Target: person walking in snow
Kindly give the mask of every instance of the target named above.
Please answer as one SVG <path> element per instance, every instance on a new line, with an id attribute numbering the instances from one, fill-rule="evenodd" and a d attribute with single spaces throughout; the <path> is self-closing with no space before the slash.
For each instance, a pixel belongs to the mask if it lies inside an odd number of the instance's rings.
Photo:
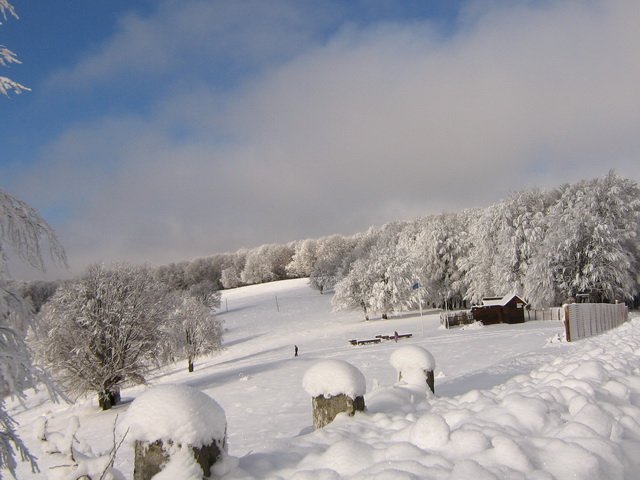
<path id="1" fill-rule="evenodd" d="M 298 357 L 298 346 L 296 345 L 294 345 L 294 356 L 297 357 Z"/>
<path id="2" fill-rule="evenodd" d="M 398 338 L 399 336 L 397 331 L 394 331 L 394 339 L 397 344 Z"/>

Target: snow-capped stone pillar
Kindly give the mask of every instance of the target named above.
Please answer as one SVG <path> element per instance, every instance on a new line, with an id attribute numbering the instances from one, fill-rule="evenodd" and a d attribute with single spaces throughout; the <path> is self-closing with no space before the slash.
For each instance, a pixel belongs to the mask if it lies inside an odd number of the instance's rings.
<path id="1" fill-rule="evenodd" d="M 226 417 L 224 411 L 212 398 L 196 389 L 183 385 L 162 385 L 150 388 L 137 398 L 130 406 L 124 423 L 128 429 L 127 440 L 135 442 L 134 480 L 149 480 L 161 471 L 171 478 L 174 471 L 189 472 L 195 478 L 209 477 L 211 468 L 222 456 L 226 449 Z"/>
<path id="2" fill-rule="evenodd" d="M 435 392 L 434 377 L 435 361 L 433 356 L 424 348 L 414 345 L 409 345 L 398 349 L 391 354 L 390 362 L 396 370 L 398 374 L 398 382 L 402 381 L 408 384 L 413 385 L 422 386 L 427 385 L 433 394 Z"/>
<path id="3" fill-rule="evenodd" d="M 337 415 L 344 412 L 351 416 L 357 411 L 364 411 L 365 407 L 364 396 L 366 389 L 366 383 L 363 374 L 354 366 L 344 361 L 338 360 L 325 360 L 317 363 L 307 370 L 303 378 L 303 388 L 312 398 L 313 420 L 314 428 L 319 429 L 332 422 Z"/>

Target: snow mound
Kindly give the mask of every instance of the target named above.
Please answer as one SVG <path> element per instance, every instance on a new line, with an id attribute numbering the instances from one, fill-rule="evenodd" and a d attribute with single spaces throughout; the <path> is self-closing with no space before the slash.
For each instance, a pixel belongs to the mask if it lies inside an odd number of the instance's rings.
<path id="1" fill-rule="evenodd" d="M 355 367 L 347 362 L 340 360 L 331 359 L 318 362 L 307 370 L 303 378 L 303 388 L 310 396 L 315 397 L 322 395 L 328 397 L 344 394 L 352 398 L 364 395 L 366 391 L 366 382 L 363 374 Z"/>
<path id="2" fill-rule="evenodd" d="M 472 390 L 458 397 L 433 397 L 420 399 L 398 385 L 377 388 L 367 399 L 369 412 L 353 418 L 348 424 L 328 426 L 323 435 L 308 436 L 305 443 L 296 440 L 285 453 L 293 458 L 288 465 L 280 465 L 257 478 L 332 479 L 336 478 L 400 480 L 421 478 L 474 479 L 572 479 L 589 480 L 599 478 L 636 479 L 640 470 L 637 446 L 640 433 L 640 323 L 637 319 L 605 334 L 578 343 L 550 362 L 544 363 L 526 375 L 518 375 L 488 390 Z M 263 456 L 246 460 L 266 464 Z M 393 365 L 407 366 L 398 359 Z"/>
<path id="3" fill-rule="evenodd" d="M 400 348 L 394 351 L 390 358 L 390 362 L 397 372 L 405 372 L 415 370 L 420 370 L 433 371 L 436 365 L 434 357 L 424 348 L 414 345 L 408 345 Z"/>
<path id="4" fill-rule="evenodd" d="M 474 321 L 473 323 L 465 325 L 460 328 L 460 330 L 474 330 L 481 329 L 485 326 L 484 325 L 482 321 Z"/>
<path id="5" fill-rule="evenodd" d="M 227 423 L 225 413 L 215 400 L 198 390 L 184 385 L 174 385 L 168 384 L 153 387 L 142 394 L 132 403 L 128 410 L 124 423 L 129 429 L 127 437 L 130 441 L 140 441 L 153 442 L 157 440 L 166 441 L 170 440 L 177 444 L 199 447 L 211 444 L 215 440 L 221 441 L 225 436 Z"/>

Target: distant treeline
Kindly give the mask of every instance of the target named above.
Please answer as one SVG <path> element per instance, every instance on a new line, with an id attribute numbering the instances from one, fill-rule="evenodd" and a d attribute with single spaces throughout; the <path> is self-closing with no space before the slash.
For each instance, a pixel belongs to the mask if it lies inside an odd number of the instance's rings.
<path id="1" fill-rule="evenodd" d="M 505 200 L 483 209 L 473 209 L 427 216 L 406 222 L 394 222 L 350 236 L 334 235 L 282 244 L 272 244 L 152 268 L 156 278 L 176 290 L 203 289 L 224 289 L 291 278 L 309 277 L 311 286 L 322 292 L 335 289 L 334 304 L 336 308 L 361 309 L 366 317 L 370 312 L 385 315 L 421 304 L 452 308 L 478 302 L 485 296 L 497 296 L 513 292 L 519 293 L 534 305 L 553 306 L 586 294 L 596 300 L 637 302 L 639 290 L 640 238 L 640 191 L 636 182 L 611 172 L 604 177 L 567 184 L 548 190 L 533 189 L 514 193 Z M 40 303 L 51 286 L 36 282 L 23 287 L 38 290 L 37 285 L 47 292 L 26 292 Z"/>

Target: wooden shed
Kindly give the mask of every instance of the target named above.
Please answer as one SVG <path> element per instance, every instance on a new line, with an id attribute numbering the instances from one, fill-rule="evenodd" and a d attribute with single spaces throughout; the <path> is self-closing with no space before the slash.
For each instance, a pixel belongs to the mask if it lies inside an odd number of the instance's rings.
<path id="1" fill-rule="evenodd" d="M 488 325 L 500 323 L 506 323 L 511 324 L 520 323 L 524 323 L 525 319 L 524 314 L 526 303 L 522 298 L 515 294 L 509 294 L 502 297 L 492 297 L 484 298 L 481 306 L 472 307 L 472 313 L 475 321 L 482 321 L 484 325 Z"/>

